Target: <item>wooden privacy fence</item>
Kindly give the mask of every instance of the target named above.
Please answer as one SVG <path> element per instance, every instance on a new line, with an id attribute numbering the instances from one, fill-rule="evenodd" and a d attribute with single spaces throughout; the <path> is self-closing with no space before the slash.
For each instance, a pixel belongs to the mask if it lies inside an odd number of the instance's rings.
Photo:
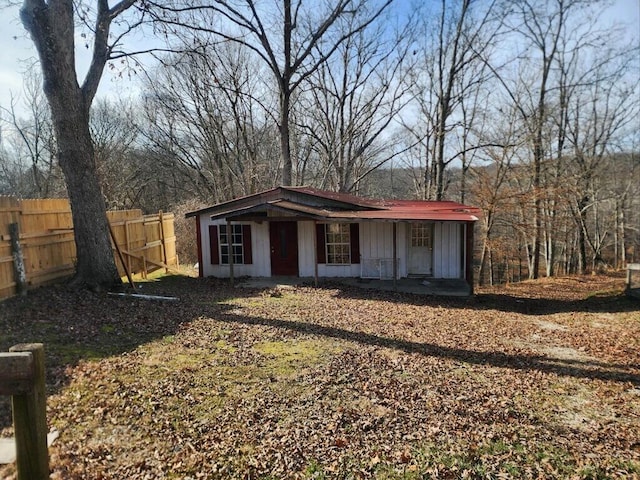
<path id="1" fill-rule="evenodd" d="M 21 278 L 28 289 L 56 281 L 74 274 L 76 254 L 70 205 L 68 199 L 33 199 L 21 200 L 11 197 L 0 197 L 0 299 L 12 296 L 21 291 Z M 150 215 L 143 215 L 141 210 L 107 211 L 114 242 L 122 255 L 127 269 L 132 274 L 141 273 L 145 278 L 147 273 L 162 268 L 169 269 L 178 266 L 173 214 L 161 213 Z M 117 255 L 114 259 L 122 277 L 127 273 Z M 24 267 L 22 272 L 19 267 L 21 255 Z"/>

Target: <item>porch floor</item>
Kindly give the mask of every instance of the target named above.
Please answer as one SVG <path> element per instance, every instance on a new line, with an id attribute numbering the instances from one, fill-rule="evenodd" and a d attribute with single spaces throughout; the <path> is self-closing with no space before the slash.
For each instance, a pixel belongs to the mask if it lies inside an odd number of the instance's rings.
<path id="1" fill-rule="evenodd" d="M 349 277 L 320 278 L 317 283 L 321 286 L 325 283 L 337 283 L 367 289 L 387 291 L 395 291 L 422 295 L 445 296 L 467 296 L 471 295 L 471 289 L 466 281 L 462 279 L 407 278 L 397 279 L 395 287 L 393 280 L 364 279 Z M 243 278 L 237 282 L 237 287 L 256 288 L 273 288 L 279 286 L 288 286 L 313 284 L 314 279 L 310 277 L 279 277 L 265 278 Z"/>

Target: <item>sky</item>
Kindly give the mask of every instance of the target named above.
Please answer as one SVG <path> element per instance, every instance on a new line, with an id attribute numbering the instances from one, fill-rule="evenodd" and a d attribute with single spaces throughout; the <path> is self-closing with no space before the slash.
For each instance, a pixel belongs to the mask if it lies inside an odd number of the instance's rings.
<path id="1" fill-rule="evenodd" d="M 18 7 L 6 7 L 0 7 L 0 107 L 6 108 L 10 107 L 12 96 L 17 103 L 16 108 L 21 111 L 20 100 L 22 96 L 23 74 L 28 67 L 36 61 L 36 52 L 34 46 L 20 22 L 18 15 Z M 614 0 L 614 4 L 610 11 L 610 22 L 620 22 L 628 24 L 629 36 L 638 39 L 640 35 L 640 0 Z M 124 92 L 135 93 L 137 85 L 125 76 L 121 78 L 107 70 L 102 80 L 97 97 L 114 97 Z M 78 57 L 78 69 L 84 74 L 82 70 L 87 68 L 89 57 L 87 51 L 83 51 Z M 399 0 L 400 7 L 404 7 L 411 0 Z M 6 4 L 7 0 L 0 0 L 0 5 Z M 0 113 L 1 116 L 6 118 L 5 114 Z M 142 38 L 138 42 L 145 42 Z"/>

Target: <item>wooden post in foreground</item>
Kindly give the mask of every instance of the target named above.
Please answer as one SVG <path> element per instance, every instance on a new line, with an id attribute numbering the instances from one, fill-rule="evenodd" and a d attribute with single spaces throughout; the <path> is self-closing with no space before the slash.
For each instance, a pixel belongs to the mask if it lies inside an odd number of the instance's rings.
<path id="1" fill-rule="evenodd" d="M 12 407 L 16 446 L 16 456 L 18 480 L 44 480 L 49 478 L 49 465 L 47 439 L 45 373 L 44 366 L 44 348 L 42 343 L 16 345 L 10 348 L 10 353 L 0 353 L 0 395 L 12 395 Z"/>

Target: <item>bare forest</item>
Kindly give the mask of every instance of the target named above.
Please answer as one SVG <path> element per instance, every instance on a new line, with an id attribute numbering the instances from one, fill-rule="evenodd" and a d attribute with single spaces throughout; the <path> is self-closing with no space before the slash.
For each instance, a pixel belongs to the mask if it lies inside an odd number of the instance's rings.
<path id="1" fill-rule="evenodd" d="M 76 193 L 87 177 L 97 178 L 104 206 L 95 203 L 93 213 L 74 208 L 74 214 L 92 218 L 103 208 L 142 208 L 145 212 L 174 211 L 177 222 L 184 212 L 279 185 L 305 185 L 368 196 L 460 201 L 483 209 L 476 231 L 476 264 L 479 282 L 489 284 L 617 268 L 640 259 L 640 50 L 636 27 L 608 21 L 607 3 L 594 0 L 556 0 L 421 2 L 374 0 L 200 2 L 193 0 L 141 3 L 129 0 L 104 10 L 103 2 L 75 2 L 67 11 L 78 38 L 87 39 L 87 45 L 66 45 L 93 53 L 89 75 L 82 81 L 72 68 L 68 73 L 75 82 L 65 82 L 64 72 L 40 49 L 40 63 L 25 72 L 23 92 L 7 105 L 0 105 L 0 193 L 26 198 L 71 197 L 72 205 L 87 202 Z M 21 19 L 37 46 L 43 24 L 37 0 L 25 0 Z M 68 131 L 60 126 L 86 118 L 92 146 L 67 147 L 82 129 Z M 196 261 L 188 226 L 177 225 L 181 262 Z M 62 119 L 74 96 L 59 89 L 79 87 L 76 117 Z M 81 147 L 88 151 L 87 167 L 65 156 Z M 96 94 L 102 76 L 120 93 Z"/>

